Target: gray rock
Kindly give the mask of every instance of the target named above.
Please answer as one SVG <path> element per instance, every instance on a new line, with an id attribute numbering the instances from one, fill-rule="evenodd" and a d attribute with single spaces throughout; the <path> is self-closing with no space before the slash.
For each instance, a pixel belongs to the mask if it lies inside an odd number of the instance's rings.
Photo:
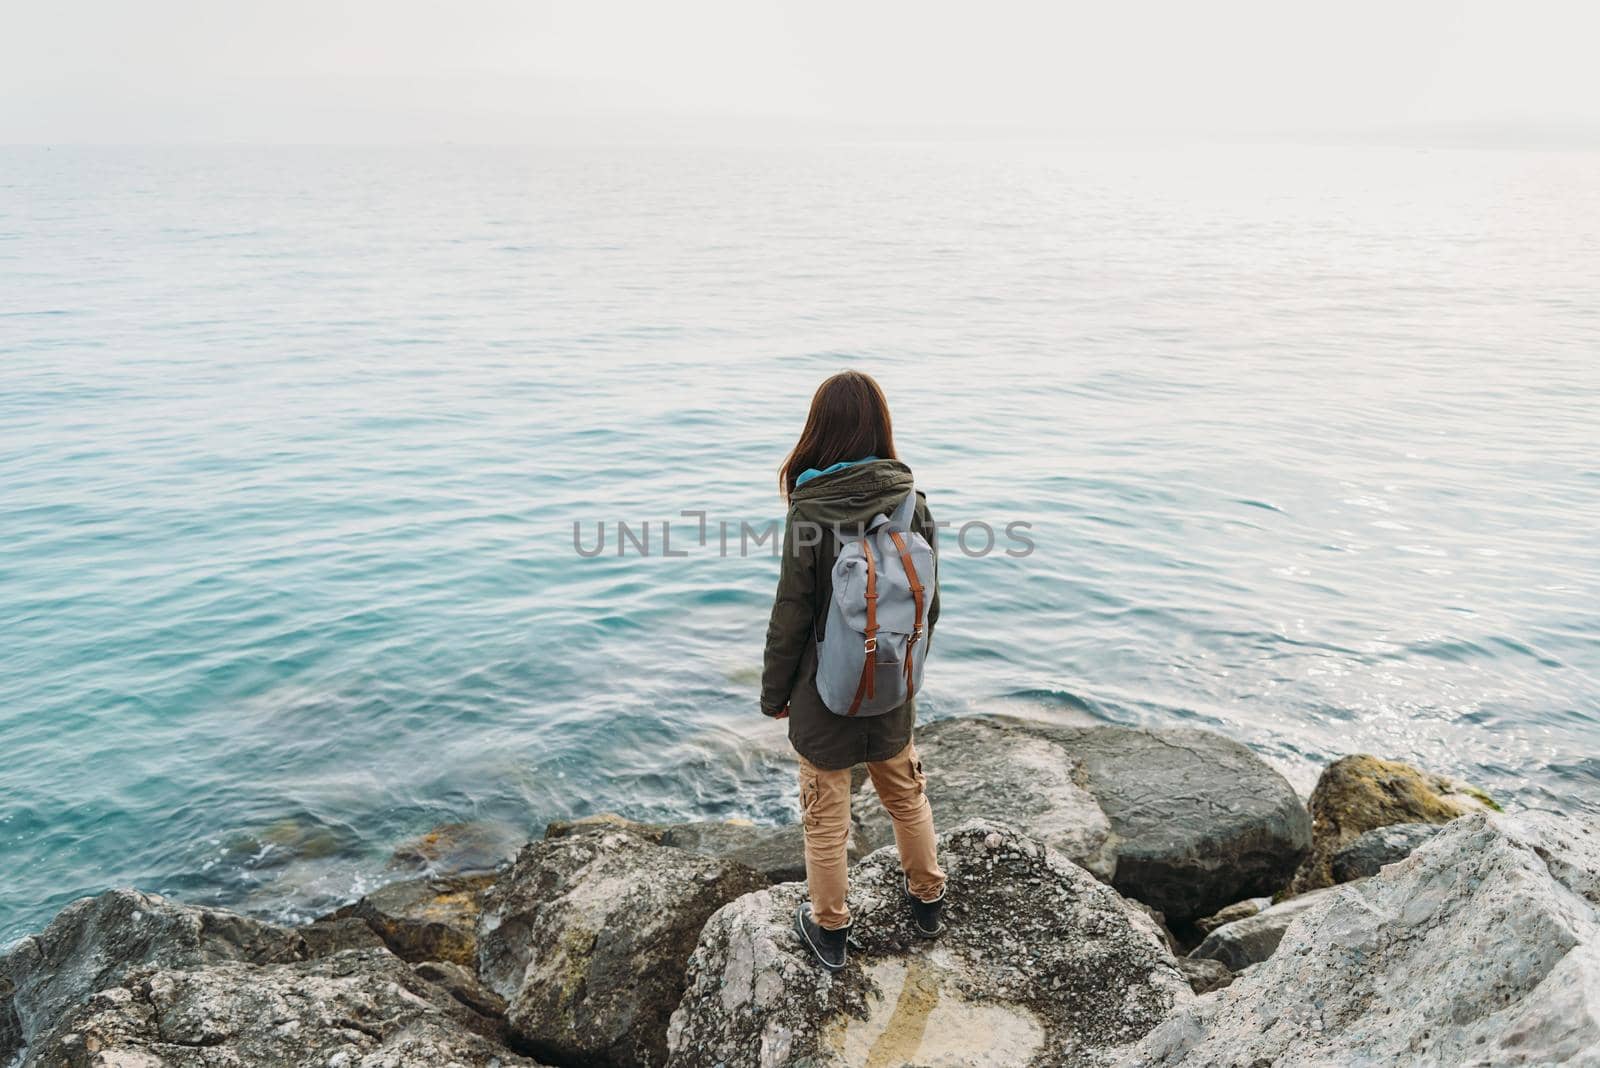
<path id="1" fill-rule="evenodd" d="M 1600 830 L 1581 821 L 1537 813 L 1514 817 L 1479 814 L 1458 818 L 1407 858 L 1360 882 L 1335 888 L 1289 927 L 1276 953 L 1222 990 L 1177 1009 L 1126 1058 L 1126 1065 L 1245 1066 L 1257 1064 L 1420 1065 L 1600 1064 Z"/>
<path id="2" fill-rule="evenodd" d="M 760 872 L 773 883 L 804 880 L 803 829 L 799 824 L 780 826 L 763 826 L 743 821 L 700 821 L 670 824 L 650 824 L 630 821 L 610 812 L 577 820 L 552 822 L 546 829 L 547 839 L 622 827 L 657 843 L 735 862 Z M 865 834 L 858 828 L 854 828 L 847 858 L 853 863 L 870 852 Z"/>
<path id="3" fill-rule="evenodd" d="M 669 1041 L 673 1068 L 724 1068 L 847 1065 L 1095 1065 L 1104 1063 L 1193 993 L 1147 917 L 1061 854 L 1003 825 L 975 820 L 941 836 L 941 860 L 949 875 L 949 927 L 938 941 L 916 938 L 902 894 L 902 878 L 893 848 L 876 851 L 851 872 L 853 935 L 860 945 L 844 972 L 829 974 L 809 958 L 793 930 L 794 907 L 806 898 L 804 886 L 788 883 L 742 897 L 711 917 L 689 964 L 690 985 L 672 1019 Z"/>
<path id="4" fill-rule="evenodd" d="M 332 914 L 332 920 L 360 919 L 396 954 L 407 961 L 447 961 L 470 965 L 476 959 L 476 927 L 483 894 L 496 878 L 491 872 L 468 875 L 424 878 L 391 883 Z"/>
<path id="5" fill-rule="evenodd" d="M 1440 831 L 1442 825 L 1410 823 L 1387 826 L 1363 833 L 1334 854 L 1330 863 L 1332 877 L 1335 883 L 1344 883 L 1376 874 L 1384 866 L 1402 859 Z"/>
<path id="6" fill-rule="evenodd" d="M 1309 816 L 1288 781 L 1245 747 L 1214 733 L 1195 729 L 1143 730 L 1113 726 L 1069 727 L 1007 717 L 989 716 L 940 721 L 918 730 L 917 745 L 928 772 L 928 793 L 940 824 L 972 818 L 1002 818 L 1057 849 L 1121 891 L 1179 920 L 1205 915 L 1244 897 L 1274 893 L 1286 883 L 1311 844 Z M 855 809 L 873 848 L 892 842 L 892 826 L 867 781 L 861 785 Z"/>
<path id="7" fill-rule="evenodd" d="M 223 961 L 269 963 L 301 960 L 309 955 L 307 944 L 298 932 L 228 912 L 180 905 L 158 896 L 129 889 L 117 889 L 68 904 L 41 933 L 22 940 L 0 957 L 0 1063 L 7 1063 L 22 1045 L 29 1045 L 72 1006 L 94 992 L 116 985 L 136 967 L 188 968 Z"/>
<path id="8" fill-rule="evenodd" d="M 322 957 L 353 949 L 385 948 L 385 943 L 364 920 L 353 916 L 339 917 L 322 917 L 297 929 L 306 942 L 309 957 Z"/>
<path id="9" fill-rule="evenodd" d="M 1215 928 L 1190 954 L 1192 958 L 1217 960 L 1235 972 L 1268 959 L 1278 947 L 1285 932 L 1293 921 L 1315 906 L 1336 888 L 1328 887 L 1289 899 Z"/>
<path id="10" fill-rule="evenodd" d="M 1188 957 L 1180 957 L 1177 964 L 1196 994 L 1201 994 L 1230 985 L 1234 979 L 1234 973 L 1219 960 Z"/>
<path id="11" fill-rule="evenodd" d="M 259 966 L 234 961 L 188 969 L 143 968 L 129 973 L 120 984 L 104 988 L 73 1009 L 30 1051 L 23 1068 L 267 1068 L 284 1065 L 315 1065 L 333 1068 L 411 1068 L 422 1065 L 461 1068 L 530 1066 L 536 1063 L 514 1054 L 494 1040 L 497 1021 L 487 1020 L 385 950 L 355 950 L 300 963 Z"/>
<path id="12" fill-rule="evenodd" d="M 684 967 L 706 919 L 726 902 L 768 884 L 761 874 L 737 864 L 659 845 L 623 827 L 531 842 L 485 897 L 478 927 L 478 969 L 486 984 L 509 1003 L 507 1018 L 516 1037 L 538 1055 L 556 1061 L 621 1066 L 659 1066 L 666 1060 L 666 1026 L 685 986 Z"/>
<path id="13" fill-rule="evenodd" d="M 1002 820 L 1062 853 L 1106 882 L 1116 873 L 1117 854 L 1110 820 L 1090 789 L 1088 770 L 1071 749 L 1069 736 L 1057 734 L 1052 726 L 1008 717 L 988 716 L 938 721 L 918 728 L 915 743 L 928 775 L 927 791 L 938 825 L 954 825 L 973 818 Z M 870 778 L 863 777 L 852 803 L 853 812 L 873 850 L 894 843 L 892 822 L 877 798 Z"/>
<path id="14" fill-rule="evenodd" d="M 663 829 L 662 844 L 725 859 L 742 864 L 759 872 L 773 883 L 805 880 L 804 845 L 804 828 L 799 824 L 769 827 L 733 822 L 704 822 L 667 825 Z M 854 827 L 847 854 L 850 862 L 855 862 L 868 853 L 865 836 Z"/>
<path id="15" fill-rule="evenodd" d="M 1259 897 L 1237 902 L 1220 910 L 1212 915 L 1196 920 L 1193 925 L 1201 932 L 1203 936 L 1224 925 L 1256 914 L 1271 906 L 1273 900 L 1269 897 Z"/>
<path id="16" fill-rule="evenodd" d="M 422 978 L 442 988 L 458 1001 L 486 1019 L 503 1021 L 507 1007 L 504 999 L 486 987 L 472 970 L 456 963 L 439 961 L 416 963 L 413 970 Z"/>

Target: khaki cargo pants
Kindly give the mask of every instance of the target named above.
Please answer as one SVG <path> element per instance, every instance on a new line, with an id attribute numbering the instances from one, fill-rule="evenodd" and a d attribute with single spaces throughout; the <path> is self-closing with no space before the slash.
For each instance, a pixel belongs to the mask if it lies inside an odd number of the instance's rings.
<path id="1" fill-rule="evenodd" d="M 850 924 L 847 902 L 848 851 L 851 829 L 850 812 L 851 770 L 821 770 L 801 757 L 798 765 L 808 888 L 816 923 L 832 931 Z M 937 863 L 935 834 L 930 805 L 924 793 L 925 777 L 913 743 L 889 760 L 866 764 L 878 796 L 891 818 L 899 856 L 912 893 L 923 901 L 935 901 L 944 893 L 945 875 Z"/>

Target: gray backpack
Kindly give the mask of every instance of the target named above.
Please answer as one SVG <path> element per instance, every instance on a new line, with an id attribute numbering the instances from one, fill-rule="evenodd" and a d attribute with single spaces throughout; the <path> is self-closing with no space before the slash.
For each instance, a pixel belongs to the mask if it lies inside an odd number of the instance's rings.
<path id="1" fill-rule="evenodd" d="M 856 537 L 835 530 L 839 550 L 832 568 L 832 593 L 821 638 L 817 643 L 817 688 L 824 704 L 835 714 L 847 716 L 876 716 L 895 709 L 911 698 L 920 687 L 926 654 L 925 629 L 936 576 L 934 551 L 926 539 L 909 529 L 917 498 L 913 487 L 889 516 L 876 515 Z"/>

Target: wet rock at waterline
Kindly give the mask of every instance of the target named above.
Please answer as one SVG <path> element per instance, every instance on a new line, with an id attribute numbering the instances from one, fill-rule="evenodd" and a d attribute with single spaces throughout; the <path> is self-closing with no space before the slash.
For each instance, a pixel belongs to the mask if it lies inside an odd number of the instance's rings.
<path id="1" fill-rule="evenodd" d="M 802 885 L 785 884 L 739 898 L 707 922 L 689 967 L 690 986 L 672 1020 L 669 1041 L 673 1068 L 806 1065 L 975 1064 L 1006 1066 L 1105 1063 L 1155 1025 L 1171 1007 L 1193 997 L 1189 984 L 1156 933 L 1152 921 L 1079 866 L 1036 840 L 999 824 L 974 820 L 941 836 L 940 858 L 949 876 L 950 923 L 945 936 L 929 942 L 914 935 L 902 896 L 902 875 L 893 848 L 876 851 L 852 871 L 853 936 L 860 945 L 845 972 L 830 975 L 808 957 L 793 929 L 793 909 L 806 897 Z"/>
<path id="2" fill-rule="evenodd" d="M 454 875 L 492 870 L 513 857 L 526 838 L 525 834 L 506 824 L 483 822 L 452 822 L 439 825 L 418 837 L 405 841 L 394 850 L 388 865 L 391 869 L 407 870 L 434 875 Z"/>
<path id="3" fill-rule="evenodd" d="M 1467 814 L 1498 808 L 1484 792 L 1450 778 L 1427 772 L 1402 762 L 1385 760 L 1368 755 L 1352 755 L 1337 760 L 1322 772 L 1309 801 L 1312 824 L 1312 851 L 1295 874 L 1288 893 L 1297 894 L 1336 883 L 1331 866 L 1334 855 L 1368 831 L 1396 824 L 1443 824 Z"/>
<path id="4" fill-rule="evenodd" d="M 1129 1066 L 1248 1066 L 1262 1064 L 1396 1064 L 1475 1065 L 1600 1063 L 1600 831 L 1584 822 L 1539 814 L 1511 817 L 1478 814 L 1456 820 L 1407 858 L 1366 879 L 1331 890 L 1291 925 L 1275 953 L 1224 989 L 1177 1010 L 1123 1062 Z"/>
<path id="5" fill-rule="evenodd" d="M 802 825 L 763 826 L 744 821 L 700 821 L 670 824 L 648 824 L 627 820 L 611 812 L 575 820 L 551 822 L 546 829 L 546 838 L 557 838 L 619 827 L 636 833 L 656 843 L 728 860 L 756 870 L 773 882 L 801 881 L 805 878 Z M 866 836 L 858 827 L 853 829 L 847 858 L 853 863 L 868 853 Z"/>
<path id="6" fill-rule="evenodd" d="M 1330 872 L 1335 883 L 1344 883 L 1376 874 L 1384 866 L 1402 859 L 1439 832 L 1441 825 L 1412 823 L 1387 826 L 1363 833 L 1335 853 L 1330 862 Z"/>
<path id="7" fill-rule="evenodd" d="M 143 968 L 92 995 L 68 1013 L 28 1052 L 27 1068 L 243 1068 L 300 1065 L 358 1068 L 531 1066 L 537 1063 L 515 1054 L 498 1042 L 500 1022 L 483 1016 L 385 950 L 348 951 L 306 962 L 263 966 L 231 962 L 190 969 Z"/>
<path id="8" fill-rule="evenodd" d="M 575 819 L 552 821 L 546 825 L 544 837 L 548 839 L 558 839 L 578 834 L 601 833 L 616 830 L 627 831 L 658 844 L 661 826 L 628 819 L 614 812 L 603 812 Z"/>
<path id="9" fill-rule="evenodd" d="M 1287 780 L 1243 746 L 1217 734 L 1195 729 L 1143 730 L 1113 726 L 1067 727 L 1009 717 L 992 716 L 940 721 L 918 730 L 917 749 L 929 771 L 928 793 L 941 826 L 968 818 L 1006 818 L 1129 895 L 1178 920 L 1208 914 L 1242 898 L 1277 891 L 1290 877 L 1311 843 L 1309 817 Z M 855 811 L 874 847 L 892 842 L 892 826 L 866 781 L 855 798 Z"/>
<path id="10" fill-rule="evenodd" d="M 39 934 L 23 939 L 0 957 L 0 1063 L 7 1063 L 22 1045 L 32 1045 L 66 1010 L 94 992 L 120 983 L 126 975 L 138 967 L 190 968 L 228 960 L 259 964 L 298 961 L 309 955 L 307 944 L 298 932 L 228 912 L 182 905 L 156 895 L 120 888 L 70 903 Z"/>
<path id="11" fill-rule="evenodd" d="M 1336 887 L 1329 887 L 1285 900 L 1213 929 L 1190 954 L 1191 958 L 1217 960 L 1234 972 L 1268 959 L 1277 948 L 1285 932 L 1293 921 L 1321 902 L 1324 896 L 1337 891 Z"/>
<path id="12" fill-rule="evenodd" d="M 252 870 L 270 869 L 308 860 L 323 860 L 338 856 L 354 856 L 359 850 L 359 839 L 353 828 L 341 823 L 328 823 L 308 814 L 302 813 L 277 820 L 253 832 L 235 835 L 223 844 L 224 860 Z"/>
<path id="13" fill-rule="evenodd" d="M 397 955 L 408 961 L 447 961 L 470 965 L 475 961 L 476 929 L 483 894 L 496 878 L 491 872 L 472 875 L 416 879 L 389 884 L 332 914 L 332 919 L 360 919 Z"/>
<path id="14" fill-rule="evenodd" d="M 708 823 L 651 827 L 610 817 L 557 826 L 503 872 L 396 883 L 298 930 L 126 890 L 69 904 L 45 930 L 0 954 L 0 1064 L 28 1043 L 26 1064 L 142 1068 L 529 1064 L 660 1065 L 678 1065 L 972 1064 L 1211 1065 L 1398 1063 L 1595 1063 L 1600 1031 L 1600 828 L 1549 816 L 1502 817 L 1478 813 L 1441 824 L 1389 825 L 1354 836 L 1327 859 L 1331 877 L 1377 873 L 1262 909 L 1264 899 L 1234 900 L 1200 920 L 1180 916 L 1174 927 L 1186 938 L 1211 929 L 1193 956 L 1173 960 L 1159 910 L 1118 894 L 1026 833 L 982 821 L 945 834 L 942 859 L 952 875 L 948 933 L 932 943 L 912 937 L 893 848 L 868 856 L 851 873 L 858 950 L 844 974 L 822 973 L 791 932 L 803 885 L 767 886 L 767 877 L 725 857 L 761 858 L 768 876 L 802 854 L 799 829 Z M 1238 796 L 1275 797 L 1247 762 L 1236 773 L 1204 733 L 1074 729 L 986 720 L 929 729 L 924 751 L 947 745 L 957 768 L 938 823 L 949 827 L 968 803 L 1022 813 L 1067 842 L 1090 843 L 1105 876 L 1126 887 L 1151 854 L 1203 877 L 1184 845 L 1212 840 L 1259 876 Z M 1406 766 L 1360 757 L 1329 770 L 1318 805 L 1324 846 L 1363 822 L 1405 810 L 1447 816 L 1448 804 L 1486 804 L 1469 790 L 1420 791 L 1435 779 Z M 1183 805 L 1216 806 L 1214 836 L 1190 830 Z M 962 779 L 962 767 L 988 768 L 999 788 Z"/>
<path id="15" fill-rule="evenodd" d="M 478 970 L 485 983 L 508 1002 L 507 1018 L 517 1039 L 538 1055 L 561 1062 L 599 1063 L 620 1068 L 662 1065 L 666 1058 L 666 1026 L 684 988 L 684 966 L 709 915 L 741 895 L 768 885 L 765 877 L 741 865 L 657 844 L 623 826 L 529 843 L 485 897 L 478 927 Z"/>

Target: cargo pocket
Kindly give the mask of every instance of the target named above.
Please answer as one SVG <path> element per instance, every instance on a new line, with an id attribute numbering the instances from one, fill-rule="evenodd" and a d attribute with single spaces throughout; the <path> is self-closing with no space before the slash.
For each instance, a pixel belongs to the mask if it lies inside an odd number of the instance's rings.
<path id="1" fill-rule="evenodd" d="M 802 824 L 807 831 L 814 831 L 816 827 L 816 817 L 817 801 L 819 794 L 819 785 L 814 775 L 802 774 L 800 785 L 800 800 Z"/>
<path id="2" fill-rule="evenodd" d="M 913 761 L 913 777 L 915 781 L 918 794 L 925 794 L 926 777 L 923 770 L 923 764 L 919 757 Z"/>

